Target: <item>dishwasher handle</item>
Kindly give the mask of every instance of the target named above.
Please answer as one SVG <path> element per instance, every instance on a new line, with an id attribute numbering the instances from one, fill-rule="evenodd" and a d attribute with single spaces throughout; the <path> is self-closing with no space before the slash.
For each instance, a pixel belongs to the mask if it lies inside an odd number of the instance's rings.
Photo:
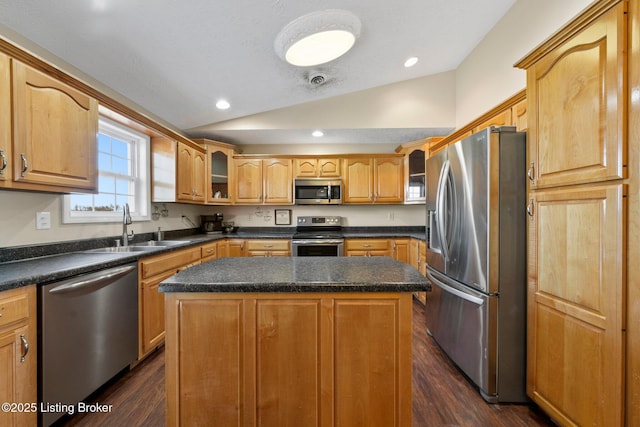
<path id="1" fill-rule="evenodd" d="M 51 294 L 67 294 L 77 292 L 88 292 L 95 291 L 114 282 L 134 270 L 137 267 L 134 265 L 128 265 L 126 266 L 118 267 L 72 278 L 62 282 L 48 291 Z"/>

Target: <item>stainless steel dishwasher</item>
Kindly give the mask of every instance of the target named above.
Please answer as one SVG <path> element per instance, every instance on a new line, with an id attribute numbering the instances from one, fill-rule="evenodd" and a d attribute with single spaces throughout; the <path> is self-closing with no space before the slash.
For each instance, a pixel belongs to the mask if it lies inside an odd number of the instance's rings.
<path id="1" fill-rule="evenodd" d="M 41 425 L 48 426 L 70 410 L 77 413 L 77 404 L 126 367 L 137 358 L 138 336 L 138 307 L 137 264 L 128 264 L 75 277 L 41 287 L 39 297 L 40 310 L 39 323 L 39 393 Z"/>

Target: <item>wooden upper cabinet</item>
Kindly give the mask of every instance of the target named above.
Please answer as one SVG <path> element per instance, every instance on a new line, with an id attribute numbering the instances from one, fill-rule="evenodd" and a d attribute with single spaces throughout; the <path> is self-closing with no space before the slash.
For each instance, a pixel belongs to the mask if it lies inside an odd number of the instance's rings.
<path id="1" fill-rule="evenodd" d="M 515 126 L 517 131 L 525 131 L 528 129 L 527 110 L 527 100 L 525 99 L 515 104 L 511 109 L 511 113 L 512 125 Z"/>
<path id="2" fill-rule="evenodd" d="M 624 356 L 625 302 L 624 278 L 626 270 L 624 260 L 625 241 L 620 231 L 624 228 L 626 189 L 622 183 L 594 186 L 561 187 L 532 193 L 530 203 L 531 224 L 529 228 L 528 269 L 528 353 L 527 394 L 540 406 L 562 425 L 623 425 Z"/>
<path id="3" fill-rule="evenodd" d="M 248 159 L 235 159 L 234 164 L 235 186 L 236 186 L 235 195 L 235 201 L 239 204 L 260 204 L 262 200 L 263 183 L 262 182 L 262 160 Z"/>
<path id="4" fill-rule="evenodd" d="M 236 158 L 234 162 L 234 173 L 236 189 L 235 200 L 237 204 L 293 204 L 293 168 L 291 159 L 248 159 Z"/>
<path id="5" fill-rule="evenodd" d="M 304 178 L 333 178 L 341 176 L 341 160 L 338 158 L 300 158 L 294 159 L 295 177 Z"/>
<path id="6" fill-rule="evenodd" d="M 291 159 L 264 159 L 263 164 L 264 196 L 264 204 L 293 204 L 293 186 L 292 163 Z"/>
<path id="7" fill-rule="evenodd" d="M 205 198 L 205 189 L 206 161 L 204 149 L 197 149 L 184 143 L 178 142 L 177 171 L 177 200 L 189 202 L 204 202 Z"/>
<path id="8" fill-rule="evenodd" d="M 512 112 L 511 107 L 502 111 L 483 123 L 474 128 L 474 133 L 482 130 L 491 126 L 501 127 L 502 126 L 512 126 Z"/>
<path id="9" fill-rule="evenodd" d="M 373 203 L 373 159 L 366 157 L 361 158 L 348 158 L 344 160 L 344 172 L 343 203 Z"/>
<path id="10" fill-rule="evenodd" d="M 618 179 L 626 177 L 626 165 L 627 137 L 624 127 L 626 112 L 626 46 L 624 2 L 621 2 L 555 49 L 534 62 L 528 61 L 517 65 L 527 69 L 527 85 L 529 133 L 529 172 L 531 188 L 537 188 Z"/>
<path id="11" fill-rule="evenodd" d="M 10 74 L 10 60 L 7 55 L 0 53 L 0 187 L 1 187 L 11 182 L 11 163 L 12 159 L 11 154 L 11 97 Z"/>
<path id="12" fill-rule="evenodd" d="M 18 182 L 66 187 L 71 191 L 94 192 L 97 188 L 97 168 L 96 143 L 98 124 L 98 102 L 85 94 L 28 66 L 13 60 L 13 125 L 14 135 L 13 148 L 14 180 Z"/>
<path id="13" fill-rule="evenodd" d="M 218 205 L 232 204 L 234 199 L 233 170 L 233 157 L 234 148 L 232 145 L 212 140 L 204 139 L 197 139 L 193 141 L 203 146 L 206 148 L 206 171 L 204 183 L 204 189 L 206 197 L 206 203 Z"/>
<path id="14" fill-rule="evenodd" d="M 404 191 L 403 157 L 394 157 L 392 158 L 374 158 L 374 203 L 401 203 L 403 200 Z"/>
<path id="15" fill-rule="evenodd" d="M 347 158 L 344 162 L 344 194 L 343 199 L 345 203 L 402 203 L 404 194 L 403 157 L 397 157 L 382 157 L 378 158 L 362 157 Z"/>

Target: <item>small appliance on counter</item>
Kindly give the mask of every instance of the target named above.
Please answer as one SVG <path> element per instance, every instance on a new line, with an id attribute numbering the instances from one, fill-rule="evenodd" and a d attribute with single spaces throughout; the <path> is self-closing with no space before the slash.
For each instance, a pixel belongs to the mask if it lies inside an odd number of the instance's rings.
<path id="1" fill-rule="evenodd" d="M 208 234 L 211 233 L 221 233 L 223 230 L 223 213 L 216 213 L 212 215 L 201 215 L 201 227 L 203 232 Z"/>

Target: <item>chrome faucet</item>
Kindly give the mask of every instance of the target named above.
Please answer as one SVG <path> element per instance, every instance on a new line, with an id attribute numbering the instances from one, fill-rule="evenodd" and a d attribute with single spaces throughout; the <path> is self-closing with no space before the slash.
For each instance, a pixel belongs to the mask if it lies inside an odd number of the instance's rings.
<path id="1" fill-rule="evenodd" d="M 133 229 L 129 234 L 127 231 L 127 225 L 132 224 L 132 220 L 130 214 L 130 209 L 128 203 L 125 203 L 123 207 L 123 221 L 122 244 L 124 246 L 128 246 L 128 242 L 132 240 L 134 236 Z"/>

